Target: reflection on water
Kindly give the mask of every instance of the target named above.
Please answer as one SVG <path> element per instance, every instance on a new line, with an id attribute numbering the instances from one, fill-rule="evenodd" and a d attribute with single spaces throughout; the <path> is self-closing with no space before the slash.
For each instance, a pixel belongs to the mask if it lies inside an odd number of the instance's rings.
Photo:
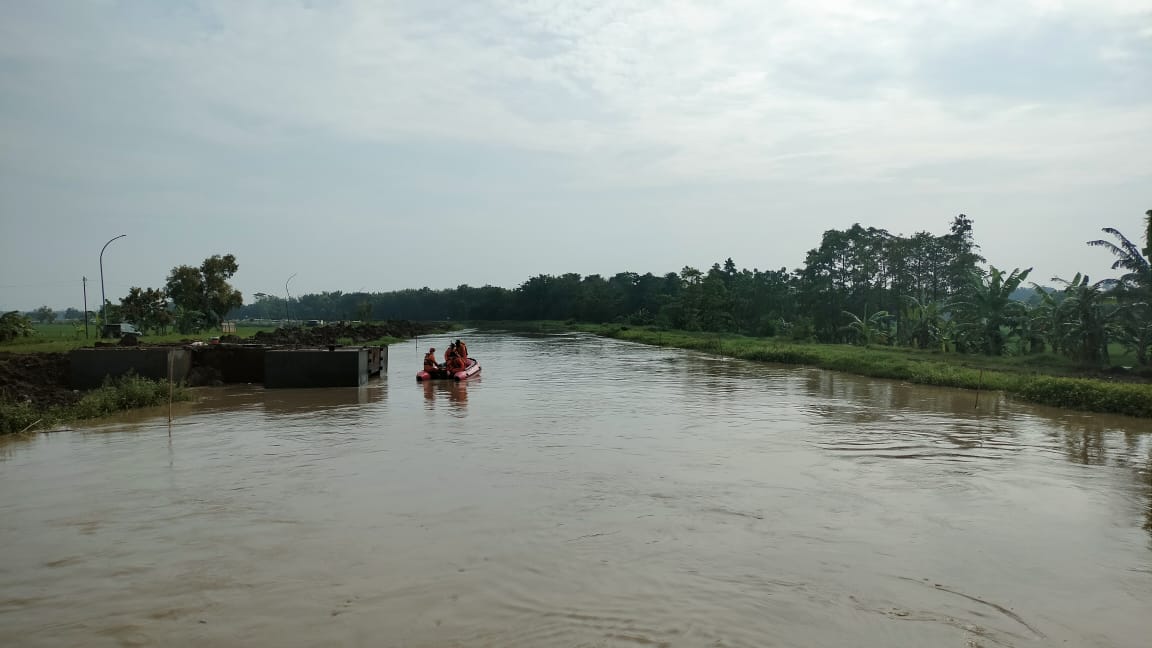
<path id="1" fill-rule="evenodd" d="M 469 347 L 485 368 L 482 380 L 414 382 L 424 348 L 445 346 L 448 337 L 392 346 L 389 377 L 359 389 L 281 390 L 242 387 L 202 390 L 198 403 L 177 404 L 170 439 L 166 409 L 132 413 L 92 428 L 0 442 L 0 645 L 39 645 L 781 646 L 1143 646 L 1152 631 L 1152 448 L 1149 422 L 1029 406 L 985 393 L 934 388 L 735 360 L 577 335 L 469 335 Z"/>
<path id="2" fill-rule="evenodd" d="M 421 383 L 427 408 L 434 409 L 438 406 L 445 406 L 454 413 L 463 416 L 466 412 L 468 397 L 468 389 L 471 384 L 478 384 L 481 378 L 477 377 L 468 381 L 460 382 L 449 380 L 431 380 Z"/>
<path id="3" fill-rule="evenodd" d="M 302 415 L 310 415 L 330 413 L 334 410 L 340 410 L 347 416 L 363 415 L 365 411 L 361 406 L 381 402 L 387 397 L 387 381 L 372 381 L 367 386 L 318 389 L 275 389 L 262 391 L 260 403 L 266 413 L 285 416 Z"/>

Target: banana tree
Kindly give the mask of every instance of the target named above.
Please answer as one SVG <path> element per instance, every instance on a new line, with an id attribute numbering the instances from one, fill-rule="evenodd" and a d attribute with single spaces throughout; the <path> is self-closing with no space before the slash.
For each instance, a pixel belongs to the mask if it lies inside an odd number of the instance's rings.
<path id="1" fill-rule="evenodd" d="M 1115 238 L 1117 243 L 1101 239 L 1087 242 L 1089 246 L 1106 248 L 1116 259 L 1110 267 L 1114 270 L 1122 269 L 1127 271 L 1115 281 L 1115 294 L 1118 300 L 1128 306 L 1116 320 L 1117 339 L 1136 354 L 1138 364 L 1145 366 L 1149 364 L 1149 351 L 1152 347 L 1152 280 L 1152 265 L 1147 257 L 1152 254 L 1152 209 L 1146 212 L 1145 246 L 1142 253 L 1135 244 L 1114 228 L 1105 228 L 1101 230 Z"/>
<path id="2" fill-rule="evenodd" d="M 961 320 L 957 331 L 976 342 L 986 355 L 1002 355 L 1008 338 L 1018 329 L 1020 320 L 1027 316 L 1027 307 L 1022 303 L 1011 299 L 1012 294 L 1028 276 L 1032 269 L 1028 268 L 1022 271 L 1018 268 L 1007 274 L 991 265 L 988 274 L 972 273 L 968 286 L 961 298 L 953 302 L 952 306 Z"/>
<path id="3" fill-rule="evenodd" d="M 940 302 L 923 302 L 915 297 L 905 296 L 907 306 L 906 311 L 907 335 L 917 348 L 926 349 L 935 346 L 941 340 L 944 320 Z"/>
<path id="4" fill-rule="evenodd" d="M 843 329 L 854 331 L 859 342 L 863 344 L 866 348 L 877 342 L 887 342 L 887 333 L 883 329 L 889 317 L 889 313 L 883 310 L 877 311 L 869 315 L 865 306 L 864 316 L 860 317 L 849 311 L 841 311 L 852 320 Z"/>
<path id="5" fill-rule="evenodd" d="M 1106 291 L 1117 284 L 1117 279 L 1107 279 L 1091 283 L 1088 275 L 1077 273 L 1070 282 L 1054 276 L 1051 280 L 1063 285 L 1065 298 L 1060 304 L 1061 326 L 1068 351 L 1084 364 L 1095 365 L 1108 362 L 1108 352 L 1109 330 L 1119 314 L 1124 310 L 1116 304 L 1115 298 Z"/>

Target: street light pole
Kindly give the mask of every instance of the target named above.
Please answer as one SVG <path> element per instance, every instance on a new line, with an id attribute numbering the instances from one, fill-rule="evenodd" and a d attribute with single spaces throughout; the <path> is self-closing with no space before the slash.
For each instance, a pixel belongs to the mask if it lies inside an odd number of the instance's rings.
<path id="1" fill-rule="evenodd" d="M 111 239 L 105 243 L 101 250 L 99 258 L 101 285 L 102 304 L 101 319 L 101 325 L 102 327 L 107 324 L 106 313 L 106 297 L 105 293 L 103 272 L 102 265 L 102 261 L 103 253 L 110 243 L 120 238 L 126 237 L 126 234 L 122 234 Z"/>
<path id="2" fill-rule="evenodd" d="M 291 298 L 289 292 L 288 285 L 290 282 L 298 273 L 293 273 L 288 279 L 285 284 L 285 287 L 287 298 L 285 305 L 287 324 L 289 327 L 291 324 L 289 309 L 289 302 Z"/>

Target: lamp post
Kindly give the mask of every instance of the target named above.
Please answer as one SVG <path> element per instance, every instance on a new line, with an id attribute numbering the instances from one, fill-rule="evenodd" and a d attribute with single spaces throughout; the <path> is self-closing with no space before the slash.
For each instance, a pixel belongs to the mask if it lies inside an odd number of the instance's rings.
<path id="1" fill-rule="evenodd" d="M 289 309 L 289 302 L 291 298 L 289 292 L 288 285 L 290 282 L 298 273 L 293 273 L 287 280 L 285 284 L 285 288 L 287 299 L 285 305 L 287 324 L 289 327 L 291 324 Z"/>
<path id="2" fill-rule="evenodd" d="M 101 250 L 99 258 L 102 300 L 101 323 L 101 327 L 107 324 L 106 313 L 106 301 L 102 263 L 103 254 L 108 245 L 114 241 L 121 238 L 126 237 L 126 234 L 122 234 L 111 239 L 105 243 Z M 100 337 L 103 337 L 102 333 Z"/>

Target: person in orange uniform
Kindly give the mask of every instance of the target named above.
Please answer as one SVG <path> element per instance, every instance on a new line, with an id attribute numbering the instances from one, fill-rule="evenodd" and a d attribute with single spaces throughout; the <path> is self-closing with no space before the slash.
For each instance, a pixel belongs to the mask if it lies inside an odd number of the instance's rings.
<path id="1" fill-rule="evenodd" d="M 424 357 L 424 370 L 430 372 L 435 371 L 438 367 L 435 355 L 435 348 L 430 348 Z"/>
<path id="2" fill-rule="evenodd" d="M 447 367 L 448 373 L 453 374 L 463 370 L 466 365 L 464 360 L 459 353 L 459 349 L 456 349 L 448 363 Z"/>
<path id="3" fill-rule="evenodd" d="M 458 354 L 466 365 L 469 357 L 466 344 L 462 341 L 458 339 L 455 343 Z"/>
<path id="4" fill-rule="evenodd" d="M 444 363 L 446 367 L 450 364 L 452 359 L 456 353 L 455 345 L 451 342 L 446 349 L 444 356 Z"/>

